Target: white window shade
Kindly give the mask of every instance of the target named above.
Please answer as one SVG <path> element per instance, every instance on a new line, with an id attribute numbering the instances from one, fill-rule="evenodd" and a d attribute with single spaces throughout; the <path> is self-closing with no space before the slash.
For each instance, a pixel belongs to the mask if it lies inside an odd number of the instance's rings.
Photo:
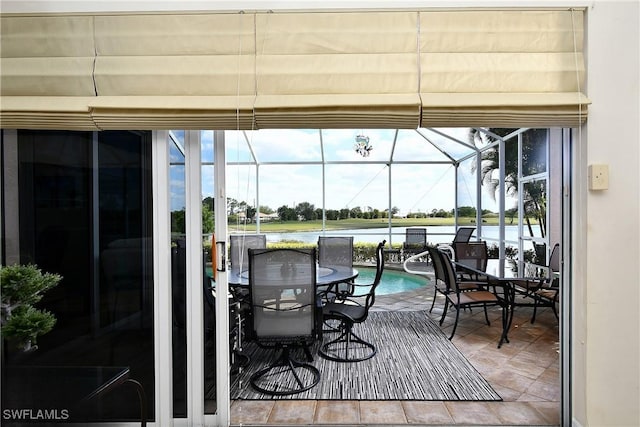
<path id="1" fill-rule="evenodd" d="M 355 13 L 301 13 L 261 14 L 256 16 L 256 63 L 257 97 L 255 106 L 256 124 L 258 128 L 309 128 L 364 127 L 415 128 L 419 126 L 420 99 L 418 95 L 417 12 Z"/>
<path id="2" fill-rule="evenodd" d="M 26 17 L 0 18 L 1 51 L 2 59 L 0 63 L 1 79 L 0 93 L 5 96 L 95 96 L 92 77 L 94 54 L 92 17 Z"/>
<path id="3" fill-rule="evenodd" d="M 96 98 L 75 96 L 2 96 L 0 100 L 0 124 L 2 128 L 11 129 L 40 129 L 63 130 L 97 130 L 90 113 L 89 102 Z"/>
<path id="4" fill-rule="evenodd" d="M 575 126 L 586 119 L 586 105 L 590 102 L 581 92 L 585 76 L 583 53 L 583 15 L 581 11 L 494 11 L 429 12 L 420 14 L 420 51 L 422 118 L 422 127 L 459 126 L 525 127 Z"/>
<path id="5" fill-rule="evenodd" d="M 583 12 L 578 10 L 436 10 L 432 11 L 154 14 L 76 16 L 6 16 L 2 18 L 2 78 L 0 116 L 2 128 L 105 129 L 168 129 L 355 128 L 404 128 L 458 126 L 522 127 L 575 126 L 586 120 L 588 100 L 582 91 L 585 76 L 583 52 Z"/>
<path id="6" fill-rule="evenodd" d="M 92 17 L 80 16 L 58 16 L 54 17 L 0 17 L 0 125 L 4 128 L 86 129 L 95 129 L 86 100 L 94 96 L 93 71 L 94 51 Z"/>
<path id="7" fill-rule="evenodd" d="M 89 106 L 93 120 L 100 129 L 195 129 L 251 129 L 253 121 L 252 109 L 254 96 L 151 96 L 101 96 L 90 100 Z"/>
<path id="8" fill-rule="evenodd" d="M 91 104 L 91 111 L 97 126 L 102 129 L 155 129 L 159 128 L 204 129 L 252 128 L 255 78 L 254 16 L 242 14 L 199 14 L 195 15 L 158 15 L 102 16 L 95 18 L 96 60 L 95 79 L 98 96 Z"/>

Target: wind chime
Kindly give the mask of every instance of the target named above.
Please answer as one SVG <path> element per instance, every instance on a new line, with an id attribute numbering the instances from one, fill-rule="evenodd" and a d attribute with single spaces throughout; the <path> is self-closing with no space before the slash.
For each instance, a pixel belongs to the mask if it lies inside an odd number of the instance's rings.
<path id="1" fill-rule="evenodd" d="M 354 147 L 355 151 L 363 157 L 368 157 L 373 147 L 370 143 L 370 137 L 360 134 L 355 137 L 355 142 Z"/>

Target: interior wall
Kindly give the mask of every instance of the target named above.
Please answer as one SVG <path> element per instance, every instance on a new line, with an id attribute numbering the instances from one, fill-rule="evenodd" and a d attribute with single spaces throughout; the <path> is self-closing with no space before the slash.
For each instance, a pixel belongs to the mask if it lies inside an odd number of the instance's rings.
<path id="1" fill-rule="evenodd" d="M 549 243 L 548 247 L 550 251 L 556 243 L 562 243 L 562 230 L 563 222 L 562 213 L 563 191 L 562 181 L 563 175 L 563 160 L 562 155 L 563 147 L 561 142 L 563 131 L 559 128 L 555 128 L 550 131 L 549 160 L 549 164 L 548 168 L 549 172 L 549 213 L 548 232 Z"/>
<path id="2" fill-rule="evenodd" d="M 597 1 L 588 9 L 587 54 L 588 95 L 592 102 L 586 127 L 586 149 L 580 157 L 574 190 L 582 200 L 574 211 L 574 218 L 586 234 L 574 252 L 574 324 L 573 407 L 574 422 L 584 426 L 640 426 L 640 309 L 640 290 L 637 267 L 640 259 L 639 206 L 640 182 L 640 123 L 639 60 L 640 52 L 640 2 L 628 1 Z M 599 163 L 609 165 L 609 189 L 600 191 L 587 190 L 587 165 Z"/>

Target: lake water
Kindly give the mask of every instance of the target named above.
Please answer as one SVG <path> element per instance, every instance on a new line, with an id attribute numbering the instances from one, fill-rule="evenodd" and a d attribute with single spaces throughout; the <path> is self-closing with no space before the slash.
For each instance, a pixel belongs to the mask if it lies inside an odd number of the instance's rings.
<path id="1" fill-rule="evenodd" d="M 376 243 L 384 239 L 389 243 L 390 238 L 388 226 L 379 228 L 357 229 L 334 230 L 322 232 L 317 231 L 309 232 L 283 233 L 265 233 L 268 242 L 277 242 L 285 240 L 299 241 L 306 243 L 317 243 L 318 236 L 354 236 L 354 243 Z M 455 226 L 427 226 L 427 240 L 431 243 L 447 243 L 451 242 L 455 233 Z M 490 241 L 497 241 L 499 236 L 499 227 L 483 225 L 482 228 L 483 239 Z M 404 243 L 406 227 L 392 227 L 391 243 Z M 505 240 L 510 241 L 517 242 L 518 232 L 518 226 L 505 226 Z"/>

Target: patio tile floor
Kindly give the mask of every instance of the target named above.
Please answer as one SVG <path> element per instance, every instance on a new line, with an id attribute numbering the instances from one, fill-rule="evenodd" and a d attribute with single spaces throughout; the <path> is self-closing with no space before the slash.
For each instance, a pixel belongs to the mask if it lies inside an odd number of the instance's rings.
<path id="1" fill-rule="evenodd" d="M 379 426 L 475 425 L 518 426 L 522 425 L 555 426 L 560 425 L 560 374 L 558 345 L 559 337 L 558 322 L 549 308 L 539 309 L 535 324 L 530 323 L 532 308 L 518 307 L 514 313 L 514 320 L 509 335 L 510 342 L 498 349 L 497 344 L 500 334 L 500 309 L 490 309 L 491 326 L 486 325 L 482 310 L 461 312 L 457 331 L 452 341 L 502 398 L 503 402 L 359 401 L 313 401 L 303 400 L 281 401 L 233 401 L 231 407 L 231 426 L 300 425 Z M 429 310 L 434 290 L 428 286 L 419 290 L 376 297 L 375 310 Z M 444 302 L 438 297 L 433 312 L 428 315 L 439 322 Z M 450 334 L 455 313 L 450 311 L 441 328 Z"/>

